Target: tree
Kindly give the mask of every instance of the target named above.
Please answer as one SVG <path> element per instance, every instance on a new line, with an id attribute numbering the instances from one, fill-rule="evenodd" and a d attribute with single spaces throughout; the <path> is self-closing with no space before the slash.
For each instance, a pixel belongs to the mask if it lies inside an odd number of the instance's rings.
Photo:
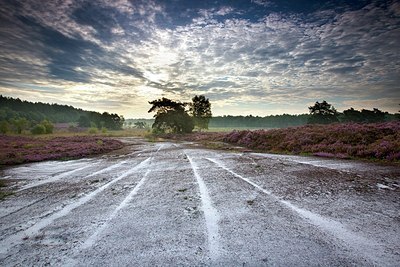
<path id="1" fill-rule="evenodd" d="M 158 132 L 163 133 L 167 132 L 180 133 L 189 133 L 193 131 L 194 125 L 193 120 L 188 114 L 185 109 L 186 103 L 177 102 L 166 98 L 155 100 L 148 103 L 152 105 L 148 112 L 156 112 L 155 116 L 154 114 L 155 121 L 152 126 L 154 132 Z"/>
<path id="2" fill-rule="evenodd" d="M 390 115 L 386 112 L 386 113 L 376 108 L 372 110 L 362 109 L 361 112 L 352 108 L 349 109 L 344 111 L 343 112 L 343 119 L 341 119 L 345 122 L 349 122 L 368 123 L 373 123 L 384 122 L 386 118 L 385 119 L 386 115 Z"/>
<path id="3" fill-rule="evenodd" d="M 6 120 L 2 120 L 1 122 L 0 120 L 0 133 L 4 134 L 8 133 L 10 129 L 10 125 L 9 124 Z"/>
<path id="4" fill-rule="evenodd" d="M 17 134 L 21 134 L 23 130 L 25 130 L 28 126 L 29 123 L 27 119 L 25 118 L 19 118 L 11 120 L 12 126 L 13 124 L 14 129 Z"/>
<path id="5" fill-rule="evenodd" d="M 31 129 L 31 133 L 34 134 L 45 134 L 46 132 L 46 127 L 42 124 L 37 124 Z"/>
<path id="6" fill-rule="evenodd" d="M 311 115 L 309 118 L 308 123 L 311 124 L 327 124 L 331 123 L 338 122 L 338 113 L 335 108 L 324 100 L 322 103 L 316 102 L 314 106 L 310 106 L 309 109 Z"/>
<path id="7" fill-rule="evenodd" d="M 48 120 L 44 120 L 40 123 L 45 127 L 45 133 L 48 134 L 49 134 L 53 133 L 54 125 L 50 122 Z"/>
<path id="8" fill-rule="evenodd" d="M 147 128 L 147 124 L 145 122 L 139 121 L 134 123 L 135 127 L 135 128 L 140 129 L 145 129 Z M 129 123 L 132 124 L 132 122 Z"/>
<path id="9" fill-rule="evenodd" d="M 192 102 L 190 105 L 190 110 L 189 108 L 190 113 L 193 118 L 195 126 L 201 131 L 201 129 L 208 129 L 208 125 L 210 120 L 212 116 L 211 109 L 211 104 L 209 101 L 209 99 L 202 95 L 198 96 L 196 94 L 196 96 L 192 98 Z"/>
<path id="10" fill-rule="evenodd" d="M 384 122 L 385 120 L 385 113 L 380 110 L 376 108 L 373 108 L 373 110 L 369 110 L 363 109 L 361 110 L 361 114 L 363 118 L 364 122 L 369 123 L 373 123 Z"/>
<path id="11" fill-rule="evenodd" d="M 342 121 L 345 122 L 361 122 L 363 121 L 363 117 L 360 111 L 353 109 L 355 108 L 351 108 L 347 110 L 344 110 L 343 113 L 343 117 Z"/>

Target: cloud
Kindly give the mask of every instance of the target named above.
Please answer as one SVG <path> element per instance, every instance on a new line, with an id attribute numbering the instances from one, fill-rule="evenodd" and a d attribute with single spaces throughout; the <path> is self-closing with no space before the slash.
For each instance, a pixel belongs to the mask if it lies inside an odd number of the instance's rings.
<path id="1" fill-rule="evenodd" d="M 369 101 L 371 97 L 375 99 L 398 99 L 400 88 L 400 50 L 397 43 L 400 38 L 400 19 L 399 4 L 395 1 L 383 3 L 373 2 L 361 8 L 329 8 L 314 10 L 310 13 L 275 12 L 279 2 L 258 0 L 245 7 L 226 2 L 207 8 L 206 4 L 171 2 L 117 0 L 87 1 L 61 0 L 51 1 L 46 5 L 33 0 L 1 5 L 1 45 L 0 63 L 1 92 L 16 92 L 15 87 L 26 93 L 40 91 L 36 95 L 52 97 L 39 87 L 54 88 L 54 92 L 68 93 L 67 101 L 81 103 L 96 103 L 103 108 L 108 103 L 117 112 L 120 99 L 120 108 L 126 112 L 130 103 L 136 103 L 140 100 L 144 103 L 131 108 L 136 111 L 141 107 L 146 110 L 147 101 L 164 96 L 188 101 L 195 94 L 204 94 L 217 103 L 219 107 L 236 107 L 252 102 L 254 108 L 292 103 L 308 103 L 330 97 L 337 100 L 339 105 L 345 106 L 350 101 Z M 263 6 L 271 10 L 261 16 L 257 7 Z M 395 103 L 382 101 L 377 103 L 393 109 Z"/>
<path id="2" fill-rule="evenodd" d="M 262 6 L 267 7 L 272 5 L 272 2 L 268 0 L 251 0 L 252 3 Z"/>

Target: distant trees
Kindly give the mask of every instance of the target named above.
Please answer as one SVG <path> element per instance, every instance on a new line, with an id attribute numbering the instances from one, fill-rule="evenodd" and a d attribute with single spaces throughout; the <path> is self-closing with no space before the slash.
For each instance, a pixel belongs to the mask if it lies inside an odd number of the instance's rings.
<path id="1" fill-rule="evenodd" d="M 85 115 L 81 115 L 79 118 L 78 122 L 78 126 L 81 127 L 90 127 L 91 125 L 89 118 Z"/>
<path id="2" fill-rule="evenodd" d="M 10 130 L 10 125 L 6 120 L 2 120 L 1 122 L 0 120 L 0 132 L 1 134 L 5 134 L 9 132 Z"/>
<path id="3" fill-rule="evenodd" d="M 195 126 L 201 131 L 201 129 L 208 129 L 208 125 L 210 120 L 212 116 L 211 109 L 211 104 L 209 101 L 209 99 L 202 95 L 198 96 L 196 94 L 196 96 L 192 98 L 192 103 L 190 103 L 190 106 L 189 111 L 194 121 Z"/>
<path id="4" fill-rule="evenodd" d="M 289 114 L 284 114 L 280 115 L 273 115 L 261 117 L 262 116 L 254 116 L 250 115 L 244 116 L 233 116 L 229 115 L 225 116 L 215 116 L 211 118 L 209 123 L 209 127 L 226 128 L 281 128 L 297 126 L 303 125 L 307 124 L 308 119 L 311 115 L 307 114 L 293 115 Z"/>
<path id="5" fill-rule="evenodd" d="M 338 115 L 339 114 L 333 106 L 324 100 L 324 101 L 320 103 L 317 101 L 314 105 L 309 107 L 310 115 L 311 115 L 308 120 L 309 125 L 310 124 L 328 124 L 330 123 L 339 122 Z"/>
<path id="6" fill-rule="evenodd" d="M 155 121 L 152 126 L 154 132 L 159 133 L 171 132 L 174 133 L 189 133 L 193 131 L 194 125 L 193 119 L 189 115 L 185 109 L 186 103 L 182 103 L 178 101 L 174 101 L 166 98 L 155 100 L 148 103 L 152 105 L 148 112 L 156 112 L 155 116 L 154 114 Z"/>
<path id="7" fill-rule="evenodd" d="M 310 116 L 308 122 L 312 124 L 325 124 L 339 122 L 344 122 L 367 123 L 376 123 L 395 120 L 399 118 L 394 114 L 390 114 L 387 112 L 383 112 L 377 108 L 373 108 L 373 110 L 363 109 L 360 111 L 352 108 L 345 110 L 341 113 L 337 112 L 335 108 L 330 104 L 325 101 L 321 102 L 323 103 L 316 102 L 314 106 L 309 107 L 310 112 Z"/>
<path id="8" fill-rule="evenodd" d="M 135 128 L 140 129 L 144 129 L 148 128 L 147 124 L 146 123 L 142 121 L 139 121 L 134 123 Z"/>
<path id="9" fill-rule="evenodd" d="M 347 122 L 369 123 L 374 123 L 383 122 L 387 120 L 387 115 L 389 118 L 389 114 L 387 112 L 383 112 L 379 109 L 375 108 L 372 110 L 363 109 L 360 111 L 353 109 L 355 108 L 349 108 L 351 109 L 344 110 L 340 121 Z"/>
<path id="10" fill-rule="evenodd" d="M 14 130 L 17 134 L 21 134 L 23 130 L 27 129 L 29 125 L 28 119 L 19 117 L 20 118 L 12 119 L 11 118 L 11 123 Z"/>
<path id="11" fill-rule="evenodd" d="M 123 116 L 106 112 L 102 113 L 90 111 L 86 111 L 69 106 L 55 104 L 35 103 L 7 97 L 0 95 L 0 133 L 14 132 L 15 133 L 20 134 L 25 130 L 29 130 L 30 126 L 34 127 L 42 123 L 48 133 L 49 129 L 44 122 L 45 121 L 53 123 L 64 122 L 74 123 L 78 122 L 79 127 L 89 127 L 93 125 L 99 129 L 107 128 L 111 130 L 117 130 L 122 129 L 124 121 Z"/>

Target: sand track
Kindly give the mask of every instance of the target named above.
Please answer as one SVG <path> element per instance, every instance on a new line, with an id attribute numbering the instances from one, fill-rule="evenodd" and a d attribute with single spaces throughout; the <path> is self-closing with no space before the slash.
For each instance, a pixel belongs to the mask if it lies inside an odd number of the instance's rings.
<path id="1" fill-rule="evenodd" d="M 129 149 L 94 158 L 64 162 L 46 162 L 23 165 L 3 170 L 0 175 L 14 182 L 15 194 L 0 203 L 0 266 L 24 265 L 93 266 L 285 266 L 291 265 L 302 266 L 362 265 L 367 266 L 395 266 L 400 260 L 399 178 L 400 170 L 395 166 L 262 154 L 229 153 L 192 147 L 188 144 L 150 143 L 135 139 Z"/>

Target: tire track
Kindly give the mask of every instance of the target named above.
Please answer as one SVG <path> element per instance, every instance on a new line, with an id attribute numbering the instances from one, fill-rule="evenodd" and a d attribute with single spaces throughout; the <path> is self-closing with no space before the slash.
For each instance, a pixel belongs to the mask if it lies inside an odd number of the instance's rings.
<path id="1" fill-rule="evenodd" d="M 29 184 L 23 187 L 16 191 L 16 193 L 32 188 L 42 185 L 54 182 L 74 173 L 90 167 L 93 167 L 91 166 L 85 166 L 80 168 L 62 173 L 51 178 Z M 1 219 L 5 218 L 32 206 L 44 200 L 52 197 L 58 194 L 58 191 L 48 194 L 48 195 L 30 203 L 15 210 L 1 216 L 0 219 Z M 124 161 L 107 167 L 88 175 L 81 178 L 79 179 L 86 179 L 115 169 L 126 163 L 128 161 Z M 5 230 L 7 229 L 2 229 Z"/>
<path id="2" fill-rule="evenodd" d="M 83 205 L 94 198 L 95 196 L 109 187 L 113 184 L 123 179 L 132 174 L 138 170 L 144 167 L 148 164 L 151 159 L 151 156 L 145 160 L 141 162 L 134 167 L 128 171 L 124 173 L 115 179 L 105 184 L 88 194 L 80 198 L 76 201 L 72 203 L 67 205 L 60 210 L 53 213 L 48 217 L 42 219 L 27 229 L 12 235 L 4 239 L 0 243 L 0 254 L 4 254 L 8 252 L 11 248 L 23 242 L 23 240 L 31 237 L 37 235 L 39 231 L 51 224 L 56 220 L 69 214 L 73 210 Z M 120 165 L 123 163 L 119 163 Z M 118 164 L 112 165 L 114 166 Z M 107 169 L 110 170 L 110 168 Z"/>
<path id="3" fill-rule="evenodd" d="M 68 176 L 72 174 L 94 166 L 85 166 L 80 168 L 62 173 L 53 177 L 26 185 L 15 191 L 16 193 L 32 188 L 42 185 L 57 181 Z M 46 199 L 48 199 L 57 194 L 59 192 L 54 192 L 50 194 L 37 200 L 31 202 L 26 205 L 19 208 L 1 216 L 0 219 L 5 218 L 32 206 Z M 129 161 L 126 160 L 107 167 L 93 173 L 85 176 L 79 179 L 85 179 L 116 169 Z M 153 149 L 146 149 L 132 153 L 139 153 L 139 154 L 151 151 L 151 155 L 158 152 L 165 144 L 161 144 L 155 152 L 153 147 Z M 101 162 L 95 162 L 96 165 Z M 8 230 L 8 228 L 2 230 Z M 11 226 L 11 228 L 13 227 L 15 226 Z M 39 216 L 42 217 L 44 216 Z"/>
<path id="4" fill-rule="evenodd" d="M 120 210 L 121 210 L 126 207 L 129 202 L 130 202 L 140 189 L 146 180 L 148 175 L 151 171 L 152 170 L 148 169 L 141 179 L 133 189 L 124 199 L 113 211 L 109 216 L 105 222 L 99 227 L 96 230 L 89 238 L 87 238 L 85 242 L 80 246 L 78 250 L 87 249 L 91 247 L 95 244 L 98 239 L 100 235 L 106 228 L 111 220 L 112 220 L 116 217 Z M 152 151 L 150 157 L 147 159 L 149 160 L 148 164 L 150 167 L 151 163 L 151 162 L 154 158 L 155 154 L 157 154 L 164 146 L 164 144 L 161 144 L 156 151 L 152 150 L 146 150 L 140 151 L 138 152 L 148 151 Z"/>
<path id="5" fill-rule="evenodd" d="M 363 255 L 367 259 L 373 262 L 374 265 L 385 265 L 384 259 L 386 254 L 383 245 L 374 240 L 369 239 L 353 232 L 345 227 L 346 226 L 339 222 L 322 216 L 305 209 L 300 208 L 285 200 L 283 200 L 269 191 L 263 188 L 249 179 L 244 177 L 228 168 L 221 162 L 215 159 L 209 158 L 205 158 L 209 161 L 212 162 L 229 173 L 251 185 L 260 191 L 276 200 L 288 208 L 313 225 L 342 241 L 348 246 L 358 253 Z"/>
<path id="6" fill-rule="evenodd" d="M 203 209 L 207 229 L 208 247 L 209 254 L 212 262 L 216 263 L 221 253 L 220 242 L 219 229 L 218 224 L 220 217 L 218 211 L 214 208 L 206 186 L 204 181 L 198 172 L 198 166 L 186 152 L 185 153 L 191 165 L 194 175 L 199 186 L 200 196 L 202 204 L 202 211 Z"/>
<path id="7" fill-rule="evenodd" d="M 134 188 L 128 195 L 111 214 L 103 224 L 84 242 L 80 248 L 82 249 L 86 249 L 92 247 L 95 243 L 102 232 L 108 225 L 109 222 L 115 218 L 120 210 L 126 207 L 129 202 L 130 202 L 140 189 L 143 184 L 146 180 L 147 177 L 151 170 L 147 170 L 147 171 L 142 178 Z"/>
<path id="8" fill-rule="evenodd" d="M 90 166 L 86 166 L 73 170 L 61 173 L 61 174 L 51 177 L 47 179 L 42 180 L 28 184 L 17 190 L 14 192 L 19 192 L 35 187 L 45 184 L 49 183 L 54 182 L 74 173 L 81 171 L 87 168 L 92 167 Z"/>

